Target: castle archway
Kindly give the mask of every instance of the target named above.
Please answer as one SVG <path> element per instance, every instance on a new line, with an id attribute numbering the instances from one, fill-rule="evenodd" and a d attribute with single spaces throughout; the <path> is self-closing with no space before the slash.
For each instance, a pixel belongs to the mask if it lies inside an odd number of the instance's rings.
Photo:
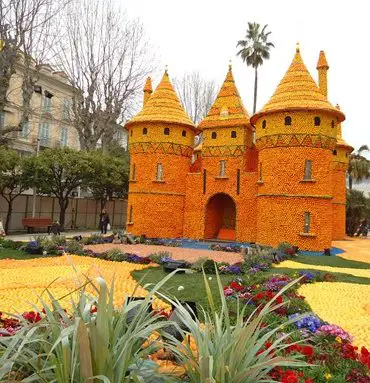
<path id="1" fill-rule="evenodd" d="M 224 193 L 218 193 L 209 198 L 207 203 L 205 213 L 205 225 L 204 238 L 208 239 L 235 240 L 236 226 L 236 205 L 233 199 L 228 195 Z"/>

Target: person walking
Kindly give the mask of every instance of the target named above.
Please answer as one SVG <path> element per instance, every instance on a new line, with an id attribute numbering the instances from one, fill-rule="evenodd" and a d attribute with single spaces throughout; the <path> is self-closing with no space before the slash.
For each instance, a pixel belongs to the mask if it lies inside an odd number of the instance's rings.
<path id="1" fill-rule="evenodd" d="M 100 229 L 102 234 L 106 234 L 107 232 L 108 226 L 110 222 L 109 216 L 107 213 L 106 209 L 103 209 L 101 214 L 100 215 L 100 224 L 99 222 Z"/>

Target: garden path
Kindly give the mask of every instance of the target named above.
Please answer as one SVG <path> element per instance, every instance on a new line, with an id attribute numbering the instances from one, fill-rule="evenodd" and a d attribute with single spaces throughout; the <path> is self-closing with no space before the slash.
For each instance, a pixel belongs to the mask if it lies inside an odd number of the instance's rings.
<path id="1" fill-rule="evenodd" d="M 242 257 L 240 253 L 217 251 L 198 249 L 192 249 L 176 247 L 138 244 L 137 245 L 121 244 L 103 244 L 101 245 L 93 245 L 85 246 L 86 249 L 90 249 L 96 252 L 103 252 L 112 249 L 119 249 L 123 252 L 128 253 L 133 253 L 140 256 L 148 256 L 149 254 L 161 252 L 163 251 L 171 253 L 171 257 L 178 260 L 185 260 L 192 263 L 200 258 L 204 257 L 212 259 L 218 262 L 236 263 L 242 261 Z"/>

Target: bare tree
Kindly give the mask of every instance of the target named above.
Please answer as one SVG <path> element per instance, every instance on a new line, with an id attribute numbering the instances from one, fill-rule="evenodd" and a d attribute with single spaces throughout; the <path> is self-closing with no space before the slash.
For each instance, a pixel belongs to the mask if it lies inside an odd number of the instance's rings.
<path id="1" fill-rule="evenodd" d="M 56 14 L 60 11 L 68 0 L 0 0 L 0 32 L 1 36 L 0 63 L 0 73 L 2 76 L 0 83 L 0 112 L 3 112 L 8 102 L 11 77 L 16 73 L 21 76 L 21 103 L 17 106 L 21 111 L 20 118 L 16 126 L 7 126 L 2 129 L 1 138 L 6 138 L 9 132 L 22 130 L 23 125 L 28 123 L 31 113 L 31 99 L 34 91 L 34 87 L 38 80 L 39 76 L 39 71 L 43 62 L 50 57 L 51 47 L 54 43 L 56 36 L 54 23 Z"/>
<path id="2" fill-rule="evenodd" d="M 125 12 L 110 0 L 74 0 L 66 9 L 62 23 L 65 33 L 59 41 L 58 47 L 57 62 L 61 64 L 61 69 L 66 72 L 72 85 L 77 89 L 72 102 L 71 117 L 79 136 L 81 149 L 90 150 L 95 149 L 101 141 L 103 148 L 110 144 L 121 123 L 125 121 L 136 110 L 138 97 L 142 90 L 143 83 L 147 75 L 152 69 L 152 59 L 149 47 L 145 37 L 142 25 L 136 20 L 129 20 Z"/>
<path id="3" fill-rule="evenodd" d="M 175 88 L 182 104 L 189 116 L 196 125 L 200 123 L 206 116 L 211 107 L 214 102 L 217 95 L 217 88 L 215 82 L 211 80 L 206 80 L 202 78 L 198 72 L 186 73 L 182 78 L 174 80 Z"/>

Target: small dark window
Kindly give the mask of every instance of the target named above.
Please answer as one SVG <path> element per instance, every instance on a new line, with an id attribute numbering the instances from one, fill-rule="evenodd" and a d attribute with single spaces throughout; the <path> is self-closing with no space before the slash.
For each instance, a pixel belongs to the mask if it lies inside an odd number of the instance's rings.
<path id="1" fill-rule="evenodd" d="M 231 131 L 231 138 L 236 138 L 237 136 L 237 135 L 236 131 Z"/>
<path id="2" fill-rule="evenodd" d="M 133 221 L 133 207 L 131 204 L 129 212 L 129 223 L 132 223 Z"/>
<path id="3" fill-rule="evenodd" d="M 347 152 L 345 156 L 346 156 L 347 159 L 348 157 L 348 153 Z"/>
<path id="4" fill-rule="evenodd" d="M 333 155 L 337 156 L 335 155 L 337 155 L 337 150 L 333 150 Z"/>
<path id="5" fill-rule="evenodd" d="M 169 128 L 164 128 L 164 135 L 169 135 L 170 133 L 170 132 Z"/>
<path id="6" fill-rule="evenodd" d="M 334 128 L 335 127 L 335 123 L 333 119 L 331 122 L 331 127 Z"/>
<path id="7" fill-rule="evenodd" d="M 312 180 L 312 160 L 305 160 L 304 178 L 304 180 Z"/>
<path id="8" fill-rule="evenodd" d="M 305 212 L 304 215 L 304 227 L 303 229 L 304 233 L 308 233 L 310 232 L 311 220 L 311 216 L 310 212 Z"/>
<path id="9" fill-rule="evenodd" d="M 182 137 L 186 137 L 187 133 L 184 129 L 182 132 Z"/>
<path id="10" fill-rule="evenodd" d="M 203 194 L 206 194 L 206 184 L 207 178 L 206 169 L 204 169 L 203 172 Z"/>
<path id="11" fill-rule="evenodd" d="M 265 129 L 267 124 L 266 120 L 263 120 L 262 124 L 262 128 Z"/>
<path id="12" fill-rule="evenodd" d="M 133 134 L 133 130 L 131 130 L 130 135 L 132 138 Z"/>
<path id="13" fill-rule="evenodd" d="M 285 119 L 285 125 L 289 126 L 292 125 L 292 118 L 290 116 L 286 116 Z"/>
<path id="14" fill-rule="evenodd" d="M 131 180 L 136 180 L 136 164 L 133 164 L 132 169 L 132 173 Z"/>
<path id="15" fill-rule="evenodd" d="M 216 139 L 217 137 L 217 133 L 216 132 L 212 132 L 211 137 L 212 139 Z"/>
<path id="16" fill-rule="evenodd" d="M 147 135 L 148 131 L 148 129 L 147 128 L 143 128 L 143 135 Z"/>
<path id="17" fill-rule="evenodd" d="M 240 169 L 237 169 L 237 195 L 241 194 L 240 193 Z"/>
<path id="18" fill-rule="evenodd" d="M 262 171 L 262 162 L 260 162 L 260 167 L 259 171 L 260 169 L 259 174 L 259 181 L 262 181 L 263 174 Z"/>
<path id="19" fill-rule="evenodd" d="M 321 121 L 320 117 L 317 117 L 317 115 L 314 119 L 314 125 L 316 126 L 320 126 L 321 125 Z"/>

